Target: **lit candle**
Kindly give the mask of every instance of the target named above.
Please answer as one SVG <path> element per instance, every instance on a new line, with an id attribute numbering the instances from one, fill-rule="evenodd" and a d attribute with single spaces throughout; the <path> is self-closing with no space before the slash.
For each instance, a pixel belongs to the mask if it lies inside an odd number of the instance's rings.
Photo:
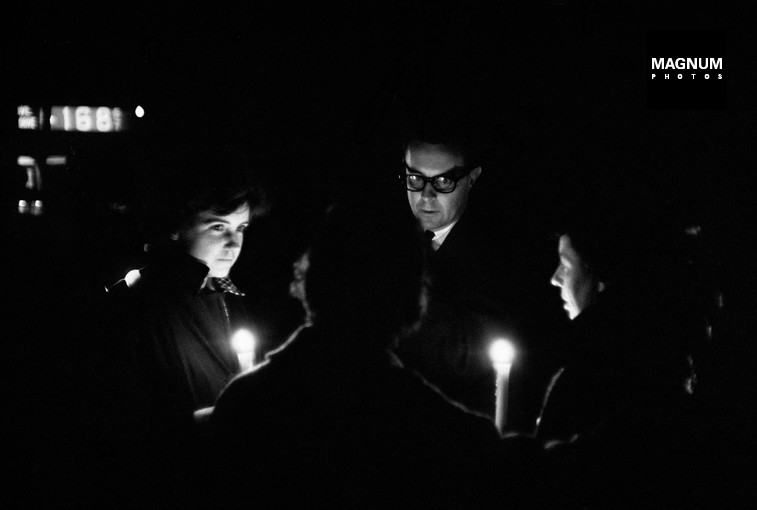
<path id="1" fill-rule="evenodd" d="M 499 339 L 492 342 L 489 352 L 496 374 L 496 401 L 495 424 L 500 433 L 504 433 L 507 423 L 507 414 L 510 372 L 515 355 L 515 351 L 511 343 L 503 339 Z"/>
<path id="2" fill-rule="evenodd" d="M 249 370 L 255 365 L 255 338 L 251 332 L 244 329 L 240 329 L 232 336 L 232 346 L 237 353 L 238 358 L 242 373 Z"/>

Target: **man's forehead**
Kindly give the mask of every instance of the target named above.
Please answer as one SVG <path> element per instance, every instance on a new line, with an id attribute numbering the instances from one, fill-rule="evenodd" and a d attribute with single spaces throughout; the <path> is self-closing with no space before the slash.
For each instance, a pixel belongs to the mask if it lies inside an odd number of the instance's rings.
<path id="1" fill-rule="evenodd" d="M 456 154 L 448 150 L 445 146 L 441 145 L 423 144 L 409 147 L 405 155 L 405 161 L 407 166 L 421 173 L 428 175 L 435 175 L 446 172 L 456 167 L 464 166 L 464 159 L 461 154 Z"/>

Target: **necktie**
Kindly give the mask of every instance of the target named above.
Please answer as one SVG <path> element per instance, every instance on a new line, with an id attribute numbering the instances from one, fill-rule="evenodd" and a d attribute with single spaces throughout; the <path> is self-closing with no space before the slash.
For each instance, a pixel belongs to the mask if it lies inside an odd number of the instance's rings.
<path id="1" fill-rule="evenodd" d="M 246 295 L 238 289 L 232 282 L 229 277 L 221 277 L 219 278 L 212 278 L 213 282 L 214 288 L 240 296 Z"/>
<path id="2" fill-rule="evenodd" d="M 429 230 L 425 230 L 424 233 L 424 238 L 427 248 L 432 252 L 434 251 L 434 247 L 432 241 L 435 235 L 434 231 Z"/>

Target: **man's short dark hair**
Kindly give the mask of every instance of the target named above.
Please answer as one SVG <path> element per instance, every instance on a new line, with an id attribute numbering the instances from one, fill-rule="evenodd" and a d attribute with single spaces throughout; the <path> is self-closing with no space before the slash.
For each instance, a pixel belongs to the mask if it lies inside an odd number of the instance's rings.
<path id="1" fill-rule="evenodd" d="M 402 156 L 403 158 L 408 149 L 421 144 L 427 144 L 442 145 L 452 153 L 463 157 L 466 166 L 482 166 L 482 150 L 473 125 L 469 120 L 462 116 L 455 116 L 445 117 L 438 115 L 425 117 L 412 122 L 406 129 L 403 137 Z"/>

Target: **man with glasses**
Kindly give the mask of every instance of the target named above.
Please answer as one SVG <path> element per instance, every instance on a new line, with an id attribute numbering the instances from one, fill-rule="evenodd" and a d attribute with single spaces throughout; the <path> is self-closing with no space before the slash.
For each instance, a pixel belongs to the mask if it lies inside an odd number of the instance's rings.
<path id="1" fill-rule="evenodd" d="M 416 140 L 408 144 L 405 156 L 405 170 L 399 177 L 404 181 L 411 210 L 426 232 L 433 232 L 432 247 L 434 251 L 439 249 L 465 210 L 472 187 L 481 174 L 481 166 L 466 165 L 465 157 L 462 148 L 446 145 L 442 143 L 430 143 Z"/>
<path id="2" fill-rule="evenodd" d="M 411 212 L 421 225 L 430 241 L 429 253 L 430 299 L 427 319 L 418 332 L 400 345 L 398 351 L 405 364 L 415 369 L 449 396 L 472 410 L 492 416 L 494 412 L 495 378 L 487 353 L 488 344 L 494 337 L 508 333 L 502 314 L 504 307 L 498 295 L 503 290 L 495 270 L 496 264 L 487 238 L 481 235 L 485 223 L 476 220 L 471 214 L 469 203 L 473 187 L 483 173 L 475 151 L 465 138 L 451 131 L 436 130 L 412 135 L 405 147 L 404 156 L 398 177 L 406 193 Z"/>

